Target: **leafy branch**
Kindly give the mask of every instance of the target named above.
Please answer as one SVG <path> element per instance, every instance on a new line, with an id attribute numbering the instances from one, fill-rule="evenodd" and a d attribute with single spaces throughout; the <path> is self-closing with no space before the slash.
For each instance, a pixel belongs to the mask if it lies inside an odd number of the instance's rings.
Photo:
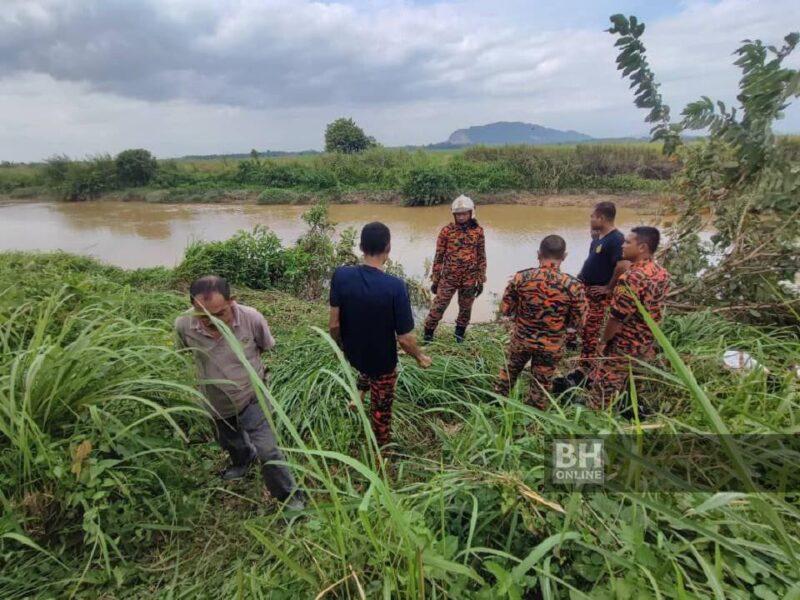
<path id="1" fill-rule="evenodd" d="M 614 45 L 620 48 L 616 61 L 618 70 L 622 71 L 622 76 L 631 79 L 630 88 L 636 88 L 634 102 L 637 107 L 650 110 L 644 121 L 654 124 L 650 131 L 653 140 L 663 141 L 665 154 L 673 154 L 681 141 L 680 135 L 681 127 L 670 123 L 670 107 L 665 104 L 659 91 L 660 84 L 658 84 L 646 58 L 646 49 L 640 38 L 645 30 L 645 24 L 639 22 L 635 16 L 627 18 L 619 13 L 610 17 L 613 26 L 606 31 L 620 36 Z"/>
<path id="2" fill-rule="evenodd" d="M 735 65 L 742 70 L 736 107 L 703 96 L 683 109 L 679 123 L 671 123 L 669 107 L 664 102 L 641 39 L 646 27 L 634 16 L 612 15 L 610 33 L 619 36 L 617 67 L 635 90 L 634 105 L 651 110 L 645 120 L 652 124 L 651 139 L 663 141 L 665 154 L 680 153 L 683 168 L 673 180 L 682 196 L 663 256 L 678 283 L 676 287 L 681 303 L 692 302 L 707 306 L 743 307 L 752 317 L 782 320 L 777 314 L 765 315 L 758 308 L 775 300 L 775 290 L 794 281 L 800 268 L 797 241 L 800 237 L 800 173 L 797 143 L 789 140 L 778 143 L 771 127 L 800 91 L 800 71 L 783 66 L 800 41 L 800 33 L 789 33 L 780 48 L 763 44 L 760 40 L 744 40 L 735 54 Z M 704 142 L 683 146 L 680 135 L 687 130 L 707 130 L 708 136 Z M 700 234 L 706 227 L 699 215 L 710 215 L 710 225 L 715 231 L 709 243 L 704 243 Z M 790 306 L 800 304 L 800 296 L 780 301 L 789 307 L 783 317 L 797 316 Z"/>

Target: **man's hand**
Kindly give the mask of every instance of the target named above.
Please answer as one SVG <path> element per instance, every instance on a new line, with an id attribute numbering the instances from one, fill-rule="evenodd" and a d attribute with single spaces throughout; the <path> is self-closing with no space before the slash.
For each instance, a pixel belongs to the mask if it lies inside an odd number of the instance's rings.
<path id="1" fill-rule="evenodd" d="M 329 317 L 329 333 L 332 338 L 337 344 L 339 348 L 343 348 L 342 338 L 341 338 L 340 315 L 340 307 L 331 307 Z"/>
<path id="2" fill-rule="evenodd" d="M 621 331 L 623 324 L 613 317 L 609 317 L 599 343 L 598 348 L 598 354 L 603 355 L 608 350 L 608 346 L 612 343 L 615 336 Z"/>
<path id="3" fill-rule="evenodd" d="M 590 286 L 590 290 L 597 295 L 605 297 L 611 294 L 611 288 L 608 286 L 597 285 L 595 286 Z"/>
<path id="4" fill-rule="evenodd" d="M 398 336 L 398 341 L 401 347 L 408 355 L 413 356 L 421 368 L 427 368 L 431 363 L 430 357 L 423 353 L 417 343 L 415 334 L 412 332 Z"/>

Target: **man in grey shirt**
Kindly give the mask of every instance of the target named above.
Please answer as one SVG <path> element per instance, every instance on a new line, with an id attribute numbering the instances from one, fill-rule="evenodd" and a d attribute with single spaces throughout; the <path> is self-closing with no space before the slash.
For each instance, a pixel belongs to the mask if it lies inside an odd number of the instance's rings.
<path id="1" fill-rule="evenodd" d="M 275 343 L 264 316 L 253 308 L 238 304 L 231 296 L 229 283 L 219 276 L 205 276 L 190 285 L 190 298 L 193 308 L 176 319 L 175 326 L 178 347 L 192 349 L 197 367 L 200 389 L 207 401 L 207 408 L 213 417 L 218 441 L 230 455 L 232 464 L 223 474 L 223 479 L 236 479 L 244 476 L 254 459 L 260 460 L 263 479 L 270 493 L 289 508 L 298 509 L 303 508 L 302 494 L 297 491 L 293 476 L 286 466 L 273 463 L 285 461 L 284 456 L 276 446 L 274 434 L 256 398 L 247 368 L 239 359 L 231 346 L 214 324 L 210 315 L 226 324 L 240 344 L 246 360 L 260 378 L 264 379 L 265 371 L 261 358 L 262 353 L 274 347 Z"/>

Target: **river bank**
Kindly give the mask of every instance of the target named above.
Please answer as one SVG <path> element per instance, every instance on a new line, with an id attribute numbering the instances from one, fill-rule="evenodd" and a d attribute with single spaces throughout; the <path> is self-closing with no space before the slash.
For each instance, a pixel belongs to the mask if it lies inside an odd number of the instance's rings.
<path id="1" fill-rule="evenodd" d="M 331 204 L 354 205 L 370 204 L 404 206 L 405 202 L 401 192 L 378 190 L 359 190 L 343 192 L 295 192 L 291 190 L 282 190 L 280 194 L 271 194 L 265 198 L 263 191 L 248 189 L 214 189 L 198 190 L 133 188 L 104 193 L 93 199 L 99 201 L 138 202 L 154 204 L 194 204 L 311 205 L 323 200 Z M 473 198 L 478 205 L 519 205 L 530 206 L 590 208 L 598 202 L 606 200 L 615 202 L 617 206 L 652 212 L 662 212 L 678 196 L 666 191 L 614 193 L 598 191 L 547 193 L 520 190 L 472 194 Z M 0 202 L 41 201 L 60 201 L 57 196 L 40 188 L 13 193 L 0 194 Z"/>

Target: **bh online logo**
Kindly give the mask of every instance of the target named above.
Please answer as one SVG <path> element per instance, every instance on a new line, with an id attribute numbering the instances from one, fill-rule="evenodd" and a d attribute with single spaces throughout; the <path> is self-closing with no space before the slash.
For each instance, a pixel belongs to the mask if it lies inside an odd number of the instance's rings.
<path id="1" fill-rule="evenodd" d="M 559 439 L 553 440 L 552 453 L 552 460 L 551 483 L 559 485 L 600 485 L 604 483 L 604 464 L 603 439 L 585 438 L 583 439 Z"/>

